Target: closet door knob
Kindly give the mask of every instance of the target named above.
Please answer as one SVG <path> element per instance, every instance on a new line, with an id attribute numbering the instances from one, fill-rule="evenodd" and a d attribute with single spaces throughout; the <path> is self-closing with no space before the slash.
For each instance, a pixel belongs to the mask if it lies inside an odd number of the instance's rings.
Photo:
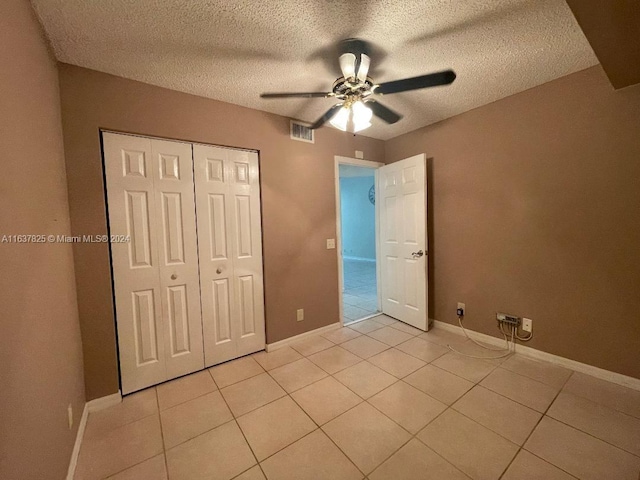
<path id="1" fill-rule="evenodd" d="M 177 279 L 177 275 L 176 274 L 172 274 L 171 277 L 172 280 L 176 280 Z"/>
<path id="2" fill-rule="evenodd" d="M 222 272 L 222 268 L 218 267 L 216 271 L 217 274 L 221 274 Z"/>

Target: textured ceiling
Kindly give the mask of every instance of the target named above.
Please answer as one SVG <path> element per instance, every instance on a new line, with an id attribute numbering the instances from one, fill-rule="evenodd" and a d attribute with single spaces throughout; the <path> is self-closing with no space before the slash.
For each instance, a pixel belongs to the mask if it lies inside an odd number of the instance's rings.
<path id="1" fill-rule="evenodd" d="M 315 120 L 334 103 L 331 99 L 262 100 L 258 94 L 268 91 L 328 91 L 339 74 L 335 45 L 342 39 L 356 36 L 375 44 L 370 74 L 376 83 L 452 68 L 459 76 L 452 86 L 388 95 L 380 101 L 405 116 L 400 122 L 389 126 L 378 120 L 362 134 L 385 140 L 596 64 L 597 60 L 564 0 L 371 0 L 367 1 L 291 0 L 244 1 L 222 0 L 31 0 L 61 61 L 173 89 L 308 121 Z"/>

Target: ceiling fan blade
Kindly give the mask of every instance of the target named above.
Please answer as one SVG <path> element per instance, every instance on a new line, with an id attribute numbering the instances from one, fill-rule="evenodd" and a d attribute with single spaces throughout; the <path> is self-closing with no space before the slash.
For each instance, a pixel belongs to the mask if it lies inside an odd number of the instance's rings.
<path id="1" fill-rule="evenodd" d="M 320 127 L 325 123 L 330 120 L 336 115 L 343 105 L 341 103 L 335 105 L 328 110 L 325 114 L 310 126 L 311 129 L 316 129 Z"/>
<path id="2" fill-rule="evenodd" d="M 374 100 L 369 100 L 364 104 L 372 110 L 373 114 L 380 118 L 384 121 L 389 124 L 393 124 L 400 120 L 402 116 L 385 106 L 378 102 Z"/>
<path id="3" fill-rule="evenodd" d="M 381 94 L 389 94 L 431 87 L 451 84 L 456 79 L 456 73 L 450 70 L 404 79 L 382 83 L 375 88 L 374 93 Z"/>
<path id="4" fill-rule="evenodd" d="M 330 92 L 327 93 L 323 92 L 302 92 L 298 93 L 264 93 L 259 96 L 262 98 L 268 99 L 275 98 L 325 98 L 334 96 L 334 94 Z"/>

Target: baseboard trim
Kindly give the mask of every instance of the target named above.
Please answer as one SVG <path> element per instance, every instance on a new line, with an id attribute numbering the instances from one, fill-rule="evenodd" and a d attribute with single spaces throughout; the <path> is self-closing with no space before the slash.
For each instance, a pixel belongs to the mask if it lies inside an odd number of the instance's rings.
<path id="1" fill-rule="evenodd" d="M 88 418 L 90 412 L 98 411 L 120 403 L 122 399 L 120 391 L 117 392 L 117 393 L 89 401 L 85 403 L 77 432 L 73 450 L 70 460 L 66 480 L 73 480 L 80 450 L 84 435 Z"/>
<path id="2" fill-rule="evenodd" d="M 346 260 L 351 260 L 368 262 L 375 263 L 377 259 L 373 258 L 358 257 L 348 256 L 343 256 L 343 259 Z"/>
<path id="3" fill-rule="evenodd" d="M 266 344 L 266 351 L 269 352 L 282 348 L 290 344 L 301 340 L 305 338 L 325 333 L 330 331 L 342 327 L 341 322 L 337 322 L 332 324 L 315 329 L 280 341 L 269 344 Z"/>
<path id="4" fill-rule="evenodd" d="M 563 357 L 526 346 L 517 343 L 515 352 L 532 359 L 545 361 L 565 368 L 592 376 L 609 382 L 640 391 L 640 379 L 624 375 Z M 480 341 L 493 346 L 504 346 L 504 340 L 499 338 L 488 335 L 465 328 L 469 337 L 475 340 Z M 458 334 L 463 335 L 462 329 L 458 326 L 435 320 L 433 320 L 434 326 Z"/>

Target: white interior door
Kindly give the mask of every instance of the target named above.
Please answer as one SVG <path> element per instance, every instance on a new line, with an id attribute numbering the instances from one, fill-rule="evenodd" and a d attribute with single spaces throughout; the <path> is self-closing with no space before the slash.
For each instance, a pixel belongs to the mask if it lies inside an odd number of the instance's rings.
<path id="1" fill-rule="evenodd" d="M 196 200 L 199 243 L 200 275 L 205 357 L 205 364 L 209 366 L 260 350 L 265 347 L 264 304 L 258 155 L 253 152 L 195 144 L 194 149 Z"/>
<path id="2" fill-rule="evenodd" d="M 111 236 L 129 236 L 129 242 L 113 242 L 111 246 L 115 293 L 122 390 L 126 394 L 203 368 L 202 330 L 200 310 L 191 145 L 119 134 L 105 133 L 103 138 L 110 230 Z"/>
<path id="3" fill-rule="evenodd" d="M 428 327 L 427 288 L 427 257 L 426 204 L 426 158 L 424 153 L 378 168 L 378 186 L 376 190 L 379 215 L 381 300 L 383 313 L 416 327 L 426 331 Z"/>

